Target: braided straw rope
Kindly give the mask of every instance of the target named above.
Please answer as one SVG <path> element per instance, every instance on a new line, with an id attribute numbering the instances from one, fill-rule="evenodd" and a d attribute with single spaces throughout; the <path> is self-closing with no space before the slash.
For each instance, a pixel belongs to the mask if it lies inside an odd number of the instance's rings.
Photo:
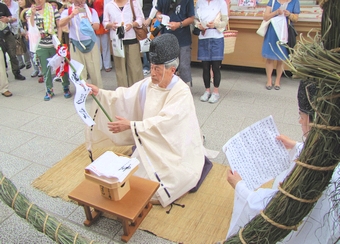
<path id="1" fill-rule="evenodd" d="M 17 191 L 12 201 L 11 207 L 13 208 L 11 209 L 14 209 L 14 205 L 17 197 L 19 193 L 19 191 Z"/>
<path id="2" fill-rule="evenodd" d="M 298 226 L 302 223 L 299 223 L 299 224 L 292 226 L 286 226 L 278 223 L 272 220 L 267 216 L 264 214 L 263 209 L 260 213 L 263 218 L 268 222 L 274 226 L 278 228 L 288 230 L 292 230 L 297 231 Z"/>
<path id="3" fill-rule="evenodd" d="M 59 229 L 62 224 L 63 223 L 59 223 L 59 224 L 56 229 L 55 236 L 55 240 L 58 244 L 59 243 L 58 238 L 58 233 Z"/>
<path id="4" fill-rule="evenodd" d="M 299 198 L 291 194 L 284 190 L 281 186 L 281 183 L 278 187 L 279 190 L 285 195 L 297 201 L 304 203 L 313 203 L 317 201 L 321 196 L 321 195 L 313 199 L 305 199 Z"/>
<path id="5" fill-rule="evenodd" d="M 309 126 L 314 127 L 320 129 L 327 130 L 340 131 L 340 127 L 338 126 L 333 126 L 323 125 L 319 124 L 309 123 Z"/>
<path id="6" fill-rule="evenodd" d="M 241 228 L 239 232 L 239 237 L 242 244 L 247 244 L 243 238 L 242 234 L 244 229 L 245 228 Z"/>
<path id="7" fill-rule="evenodd" d="M 325 167 L 315 166 L 307 164 L 297 160 L 295 160 L 296 164 L 297 164 L 303 167 L 317 171 L 332 171 L 337 167 L 338 163 L 334 165 Z"/>
<path id="8" fill-rule="evenodd" d="M 33 205 L 33 204 L 32 202 L 27 210 L 26 215 L 26 221 L 28 218 L 29 212 Z"/>
<path id="9" fill-rule="evenodd" d="M 1 186 L 5 178 L 5 176 L 3 176 L 0 182 L 0 184 Z"/>
<path id="10" fill-rule="evenodd" d="M 78 238 L 79 233 L 76 233 L 73 243 L 74 244 L 76 244 L 77 236 Z"/>
<path id="11" fill-rule="evenodd" d="M 46 223 L 47 221 L 49 216 L 47 213 L 45 219 L 43 226 L 43 232 L 45 235 Z"/>

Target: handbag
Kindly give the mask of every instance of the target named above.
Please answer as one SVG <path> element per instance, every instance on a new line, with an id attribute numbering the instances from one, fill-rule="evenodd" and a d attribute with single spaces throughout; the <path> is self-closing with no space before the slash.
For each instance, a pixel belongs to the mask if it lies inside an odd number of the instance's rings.
<path id="1" fill-rule="evenodd" d="M 21 34 L 21 31 L 19 26 L 18 30 L 18 34 L 15 36 L 16 50 L 16 55 L 22 55 L 26 53 L 27 51 L 26 44 L 24 38 Z"/>
<path id="2" fill-rule="evenodd" d="M 264 20 L 262 21 L 260 26 L 256 32 L 259 35 L 263 37 L 265 36 L 268 29 L 269 25 L 271 21 L 270 20 L 266 21 Z M 272 10 L 275 2 L 275 1 L 276 0 L 273 0 L 272 3 Z"/>
<path id="3" fill-rule="evenodd" d="M 112 46 L 113 54 L 115 57 L 125 58 L 125 54 L 124 49 L 123 40 L 121 39 L 116 35 L 115 34 L 113 39 L 112 40 L 112 44 L 111 42 Z"/>
<path id="4" fill-rule="evenodd" d="M 268 27 L 270 23 L 270 20 L 268 21 L 263 20 L 259 28 L 259 29 L 255 32 L 259 35 L 263 37 L 264 37 L 267 31 Z"/>
<path id="5" fill-rule="evenodd" d="M 193 34 L 198 36 L 199 35 L 201 31 L 198 27 L 194 27 L 193 31 L 192 32 Z"/>
<path id="6" fill-rule="evenodd" d="M 237 36 L 238 32 L 237 30 L 230 30 L 230 26 L 228 22 L 227 29 L 227 30 L 223 32 L 224 36 L 224 54 L 229 54 L 234 52 L 236 41 Z"/>
<path id="7" fill-rule="evenodd" d="M 142 27 L 133 27 L 134 31 L 135 31 L 137 40 L 139 41 L 143 40 L 147 38 L 148 30 L 146 26 L 142 25 Z M 133 23 L 136 19 L 134 8 L 132 1 L 133 0 L 130 0 L 130 4 L 133 16 Z"/>
<path id="8" fill-rule="evenodd" d="M 291 23 L 289 19 L 288 21 L 288 41 L 287 45 L 293 49 L 296 44 L 296 38 L 298 34 L 294 27 Z"/>

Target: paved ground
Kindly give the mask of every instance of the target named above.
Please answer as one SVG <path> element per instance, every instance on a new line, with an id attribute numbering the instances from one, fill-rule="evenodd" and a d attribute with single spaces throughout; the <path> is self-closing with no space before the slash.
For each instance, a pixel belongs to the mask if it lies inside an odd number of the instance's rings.
<path id="1" fill-rule="evenodd" d="M 10 99 L 0 95 L 0 169 L 6 177 L 10 178 L 21 192 L 47 212 L 56 217 L 68 226 L 86 236 L 102 243 L 120 243 L 120 237 L 122 233 L 122 226 L 117 221 L 102 218 L 94 225 L 88 229 L 83 226 L 84 214 L 83 209 L 74 204 L 50 197 L 31 186 L 32 181 L 38 177 L 77 147 L 84 142 L 84 124 L 78 116 L 75 111 L 72 99 L 64 99 L 60 82 L 55 84 L 55 90 L 56 96 L 49 102 L 43 101 L 45 91 L 44 84 L 39 84 L 36 78 L 30 78 L 31 70 L 23 70 L 22 74 L 28 78 L 24 81 L 16 81 L 9 72 L 10 90 L 14 94 Z M 301 131 L 298 121 L 298 112 L 296 94 L 298 84 L 297 80 L 282 78 L 281 91 L 273 90 L 269 91 L 265 89 L 266 78 L 263 70 L 258 71 L 223 67 L 220 91 L 221 98 L 218 103 L 212 104 L 200 102 L 199 98 L 204 92 L 201 70 L 197 64 L 192 68 L 193 80 L 192 92 L 196 106 L 196 110 L 202 131 L 206 138 L 205 146 L 210 149 L 220 151 L 225 142 L 235 134 L 253 123 L 269 115 L 273 115 L 280 132 L 289 136 L 296 140 L 301 140 Z M 54 243 L 51 239 L 35 229 L 0 200 L 0 243 Z M 146 232 L 138 230 L 128 243 L 166 244 L 171 242 L 154 236 Z M 114 71 L 108 72 L 102 71 L 104 89 L 116 89 L 116 79 Z M 227 164 L 225 156 L 222 151 L 214 161 L 219 163 Z M 93 100 L 88 97 L 87 107 Z M 75 87 L 71 87 L 72 93 Z"/>

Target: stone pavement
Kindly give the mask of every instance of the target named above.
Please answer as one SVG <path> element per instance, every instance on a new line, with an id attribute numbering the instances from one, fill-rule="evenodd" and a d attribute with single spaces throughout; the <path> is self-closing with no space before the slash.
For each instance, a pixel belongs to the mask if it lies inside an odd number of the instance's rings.
<path id="1" fill-rule="evenodd" d="M 14 80 L 13 74 L 9 71 L 9 88 L 14 96 L 7 98 L 0 95 L 0 171 L 15 184 L 17 188 L 33 202 L 69 227 L 83 235 L 103 243 L 121 243 L 120 238 L 123 232 L 121 224 L 116 221 L 102 217 L 92 227 L 84 227 L 83 222 L 85 218 L 83 209 L 75 204 L 51 197 L 30 186 L 34 180 L 84 142 L 84 124 L 75 111 L 72 99 L 64 99 L 61 83 L 54 83 L 55 96 L 48 102 L 44 102 L 45 89 L 44 84 L 38 83 L 38 78 L 30 78 L 31 70 L 22 69 L 22 74 L 26 76 L 27 80 L 23 81 Z M 296 140 L 301 140 L 301 131 L 298 121 L 299 116 L 296 96 L 298 81 L 283 77 L 280 91 L 265 89 L 266 79 L 264 70 L 241 69 L 234 67 L 223 67 L 220 89 L 221 100 L 215 104 L 204 103 L 198 100 L 205 90 L 202 79 L 202 71 L 199 64 L 193 64 L 192 72 L 193 78 L 192 92 L 201 129 L 206 139 L 205 144 L 206 148 L 219 151 L 228 139 L 244 128 L 265 117 L 272 115 L 281 133 L 287 135 Z M 0 243 L 54 243 L 54 241 L 38 231 L 25 220 L 21 218 L 10 208 L 0 200 Z M 168 244 L 173 242 L 162 239 L 144 231 L 138 230 L 128 243 Z M 114 71 L 109 72 L 102 71 L 104 89 L 116 89 L 116 78 Z M 223 164 L 228 164 L 224 154 L 221 151 L 214 161 Z M 87 109 L 91 103 L 93 98 L 88 98 Z M 72 94 L 75 87 L 71 87 Z"/>

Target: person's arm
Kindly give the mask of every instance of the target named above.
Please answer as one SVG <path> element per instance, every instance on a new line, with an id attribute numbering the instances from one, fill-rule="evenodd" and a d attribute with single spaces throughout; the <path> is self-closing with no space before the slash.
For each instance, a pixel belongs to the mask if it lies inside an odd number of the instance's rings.
<path id="1" fill-rule="evenodd" d="M 136 19 L 135 20 L 132 24 L 132 27 L 142 27 L 143 22 L 144 18 L 144 15 L 140 6 L 136 1 L 132 1 L 133 6 L 130 6 L 134 8 L 135 15 Z"/>
<path id="2" fill-rule="evenodd" d="M 157 4 L 157 0 L 153 0 L 152 6 L 153 4 L 152 10 L 151 8 L 150 13 L 147 19 L 146 18 L 143 24 L 146 26 L 149 26 L 150 25 L 153 18 L 155 18 L 156 14 L 157 14 L 157 10 L 156 8 Z"/>
<path id="3" fill-rule="evenodd" d="M 71 13 L 68 16 L 68 9 L 66 9 L 62 12 L 60 21 L 59 23 L 60 27 L 63 27 L 69 24 L 70 21 L 78 14 L 79 14 L 79 12 L 78 8 L 73 8 Z"/>
<path id="4" fill-rule="evenodd" d="M 0 19 L 1 22 L 6 23 L 11 23 L 12 19 L 12 15 L 10 11 L 7 6 L 8 5 L 3 4 L 4 12 L 5 10 L 4 17 L 3 15 Z"/>
<path id="5" fill-rule="evenodd" d="M 35 26 L 35 22 L 34 18 L 35 19 L 36 10 L 36 6 L 35 4 L 31 6 L 31 14 L 29 20 L 30 23 L 33 28 Z"/>
<path id="6" fill-rule="evenodd" d="M 279 15 L 283 14 L 283 10 L 278 9 L 275 11 L 272 10 L 272 1 L 271 3 L 270 1 L 266 7 L 266 8 L 263 19 L 266 21 L 267 21 L 276 16 Z M 275 0 L 271 0 L 273 1 Z M 270 3 L 270 6 L 269 4 Z"/>
<path id="7" fill-rule="evenodd" d="M 97 11 L 96 10 L 92 8 L 92 24 L 91 22 L 92 27 L 94 30 L 98 30 L 100 26 L 100 23 Z"/>

